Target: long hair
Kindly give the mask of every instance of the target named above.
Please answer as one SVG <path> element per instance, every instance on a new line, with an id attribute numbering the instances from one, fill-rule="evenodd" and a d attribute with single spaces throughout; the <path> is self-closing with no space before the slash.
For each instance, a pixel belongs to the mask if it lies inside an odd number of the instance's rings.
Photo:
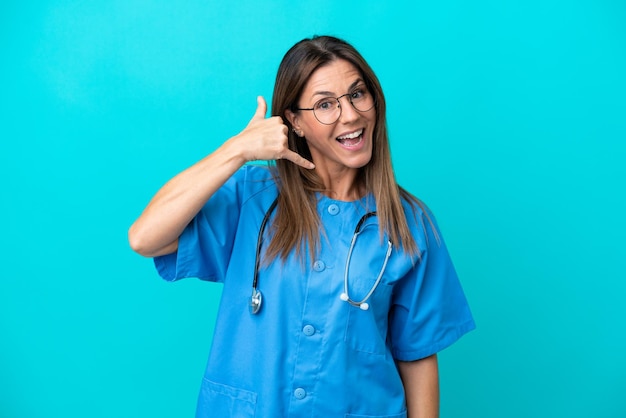
<path id="1" fill-rule="evenodd" d="M 375 197 L 380 234 L 386 233 L 396 249 L 401 248 L 410 255 L 420 255 L 420 250 L 410 232 L 401 199 L 405 199 L 413 205 L 422 206 L 421 202 L 397 185 L 392 166 L 386 120 L 386 103 L 380 83 L 373 71 L 356 49 L 343 40 L 328 36 L 317 36 L 297 42 L 284 56 L 277 73 L 272 102 L 272 116 L 281 116 L 289 129 L 288 138 L 288 147 L 310 160 L 311 154 L 306 141 L 296 135 L 285 113 L 288 109 L 297 114 L 297 103 L 310 77 L 318 68 L 340 59 L 348 62 L 358 69 L 368 89 L 375 99 L 376 121 L 373 136 L 372 159 L 360 170 L 357 180 L 363 184 L 366 191 Z M 315 171 L 303 168 L 287 160 L 280 159 L 275 162 L 276 168 L 275 173 L 279 191 L 278 204 L 272 228 L 274 234 L 267 249 L 266 260 L 272 260 L 278 256 L 284 260 L 295 247 L 296 256 L 303 256 L 307 248 L 313 258 L 321 240 L 320 219 L 316 209 L 317 205 L 315 193 L 325 191 L 324 185 Z"/>

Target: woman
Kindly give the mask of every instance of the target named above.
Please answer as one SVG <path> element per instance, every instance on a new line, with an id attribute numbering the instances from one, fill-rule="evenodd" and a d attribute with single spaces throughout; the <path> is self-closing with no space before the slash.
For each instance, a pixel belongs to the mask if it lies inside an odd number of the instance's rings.
<path id="1" fill-rule="evenodd" d="M 437 417 L 439 406 L 437 353 L 474 328 L 474 322 L 445 246 L 434 221 L 424 205 L 395 183 L 386 129 L 385 101 L 380 84 L 368 64 L 352 46 L 336 38 L 324 36 L 300 41 L 287 52 L 278 70 L 272 105 L 273 117 L 265 119 L 266 102 L 259 96 L 256 113 L 246 128 L 204 159 L 169 181 L 156 195 L 128 233 L 132 248 L 143 255 L 153 257 L 160 276 L 169 281 L 191 276 L 224 284 L 212 347 L 199 398 L 197 417 Z M 256 160 L 276 161 L 268 167 L 245 165 Z"/>

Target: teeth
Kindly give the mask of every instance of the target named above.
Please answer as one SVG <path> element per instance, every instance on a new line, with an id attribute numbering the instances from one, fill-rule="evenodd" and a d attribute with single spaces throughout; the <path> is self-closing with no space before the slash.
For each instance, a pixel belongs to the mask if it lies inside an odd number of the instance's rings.
<path id="1" fill-rule="evenodd" d="M 348 139 L 353 139 L 361 135 L 363 131 L 362 129 L 360 130 L 350 134 L 338 137 L 337 139 L 341 140 Z"/>

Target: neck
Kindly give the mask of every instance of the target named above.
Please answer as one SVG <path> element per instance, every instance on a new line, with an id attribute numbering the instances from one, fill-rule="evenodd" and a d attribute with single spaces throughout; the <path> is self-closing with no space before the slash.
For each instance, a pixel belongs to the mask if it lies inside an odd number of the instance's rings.
<path id="1" fill-rule="evenodd" d="M 333 175 L 318 173 L 322 179 L 325 187 L 324 194 L 333 199 L 343 201 L 354 201 L 359 199 L 365 195 L 364 185 L 358 179 L 358 170 L 354 169 L 350 169 Z"/>

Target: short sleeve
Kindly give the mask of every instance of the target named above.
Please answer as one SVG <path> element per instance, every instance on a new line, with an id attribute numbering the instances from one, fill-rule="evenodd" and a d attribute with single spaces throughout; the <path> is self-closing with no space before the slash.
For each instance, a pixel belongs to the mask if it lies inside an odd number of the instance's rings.
<path id="1" fill-rule="evenodd" d="M 440 351 L 452 344 L 463 335 L 476 327 L 466 299 L 443 238 L 438 230 L 433 215 L 429 220 L 424 218 L 421 227 L 422 233 L 418 240 L 426 243 L 418 262 L 397 285 L 394 293 L 390 315 L 390 335 L 393 355 L 397 360 L 412 361 L 427 357 Z M 437 230 L 437 236 L 432 232 Z"/>
<path id="2" fill-rule="evenodd" d="M 162 278 L 168 281 L 191 277 L 207 280 L 222 282 L 229 263 L 239 218 L 244 182 L 247 170 L 243 169 L 235 173 L 210 199 L 185 229 L 179 238 L 178 250 L 171 254 L 154 258 L 155 267 Z"/>

